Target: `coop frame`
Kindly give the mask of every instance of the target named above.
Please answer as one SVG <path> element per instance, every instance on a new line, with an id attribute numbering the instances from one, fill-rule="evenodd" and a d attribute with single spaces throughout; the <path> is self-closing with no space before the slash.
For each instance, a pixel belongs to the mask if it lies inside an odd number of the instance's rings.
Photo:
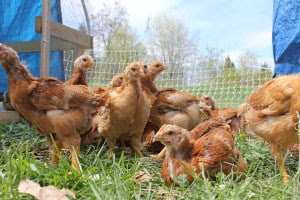
<path id="1" fill-rule="evenodd" d="M 41 34 L 41 40 L 30 41 L 26 42 L 19 42 L 5 43 L 20 53 L 24 53 L 41 52 L 41 56 L 40 77 L 49 77 L 49 65 L 50 51 L 54 51 L 59 50 L 59 51 L 72 50 L 76 56 L 82 55 L 86 49 L 93 49 L 93 37 L 81 32 L 51 20 L 51 0 L 42 0 L 42 16 L 36 16 L 35 21 L 35 31 Z M 17 121 L 20 117 L 18 113 L 14 111 L 5 111 L 0 105 L 0 123 L 6 122 Z M 52 38 L 49 36 L 53 36 Z"/>

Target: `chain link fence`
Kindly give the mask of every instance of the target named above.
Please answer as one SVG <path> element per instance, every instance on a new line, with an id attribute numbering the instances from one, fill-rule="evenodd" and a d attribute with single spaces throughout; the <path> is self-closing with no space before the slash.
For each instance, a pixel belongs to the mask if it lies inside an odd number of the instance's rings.
<path id="1" fill-rule="evenodd" d="M 166 64 L 169 68 L 157 77 L 155 83 L 157 87 L 161 89 L 170 87 L 175 88 L 181 91 L 192 93 L 199 97 L 205 94 L 211 96 L 215 99 L 217 107 L 237 107 L 245 101 L 246 97 L 254 91 L 258 86 L 271 79 L 272 73 L 269 69 L 257 68 L 246 68 L 242 69 L 236 68 L 224 68 L 224 65 L 215 66 L 203 61 L 200 57 L 195 56 L 191 56 L 182 61 L 178 62 L 175 60 L 159 60 Z M 119 50 L 121 51 L 92 52 L 96 61 L 96 66 L 88 71 L 88 83 L 90 87 L 94 87 L 98 86 L 107 87 L 109 82 L 114 75 L 122 73 L 124 68 L 129 63 L 137 61 L 144 61 L 149 64 L 152 62 L 157 60 L 155 55 L 148 52 L 136 50 Z M 64 51 L 65 79 L 68 80 L 72 74 L 74 57 L 72 51 Z"/>

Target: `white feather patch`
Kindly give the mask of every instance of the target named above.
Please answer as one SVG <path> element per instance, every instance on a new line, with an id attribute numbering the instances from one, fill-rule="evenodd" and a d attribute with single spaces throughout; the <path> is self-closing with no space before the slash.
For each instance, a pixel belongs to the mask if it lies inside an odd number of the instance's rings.
<path id="1" fill-rule="evenodd" d="M 63 110 L 50 110 L 52 111 L 47 111 L 47 115 L 50 116 L 55 116 L 64 114 L 66 112 Z"/>

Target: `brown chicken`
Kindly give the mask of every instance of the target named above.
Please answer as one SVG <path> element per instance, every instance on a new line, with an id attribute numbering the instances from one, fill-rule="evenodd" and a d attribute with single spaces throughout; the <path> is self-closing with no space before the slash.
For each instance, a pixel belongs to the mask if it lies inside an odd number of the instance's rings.
<path id="1" fill-rule="evenodd" d="M 100 111 L 99 115 L 98 115 L 94 118 L 93 119 L 93 127 L 91 131 L 86 135 L 84 140 L 84 144 L 89 145 L 96 145 L 94 146 L 102 145 L 105 141 L 105 137 L 99 132 L 98 131 L 98 126 L 97 121 L 99 121 L 99 120 L 103 122 L 107 119 L 106 110 L 105 106 L 103 106 L 98 108 L 98 111 Z M 122 85 L 123 79 L 123 74 L 118 74 L 114 76 L 113 76 L 112 80 L 109 82 L 109 86 L 108 89 L 102 88 L 103 87 L 98 87 L 90 89 L 90 91 L 98 95 L 100 95 L 106 91 L 106 90 L 110 90 L 110 89 L 119 87 Z M 125 141 L 122 141 L 122 147 L 125 151 L 127 149 L 126 146 Z M 104 94 L 104 99 L 107 98 Z"/>
<path id="2" fill-rule="evenodd" d="M 237 116 L 238 109 L 234 108 L 224 108 L 220 109 L 216 108 L 212 113 L 209 119 L 213 119 L 216 121 L 223 121 L 230 126 L 232 130 L 234 135 L 238 132 L 240 131 L 240 117 Z"/>
<path id="3" fill-rule="evenodd" d="M 190 142 L 194 143 L 194 141 L 200 137 L 200 136 L 211 128 L 214 127 L 221 125 L 228 124 L 230 127 L 233 135 L 235 136 L 236 133 L 239 132 L 240 128 L 240 119 L 237 115 L 237 109 L 233 108 L 223 108 L 221 109 L 217 109 L 213 110 L 211 116 L 210 114 L 209 118 L 200 123 L 190 131 L 191 136 L 190 137 Z M 165 147 L 160 153 L 154 156 L 152 156 L 152 159 L 155 160 L 161 159 L 165 157 L 166 149 Z M 211 106 L 215 107 L 214 101 L 208 96 L 204 96 L 201 98 L 204 98 L 210 102 L 206 102 L 206 104 L 211 104 Z"/>
<path id="4" fill-rule="evenodd" d="M 82 55 L 77 58 L 74 62 L 74 68 L 73 73 L 69 81 L 65 82 L 68 84 L 73 85 L 86 85 L 87 87 L 87 71 L 88 71 L 90 67 L 95 66 L 95 63 L 92 57 L 88 55 Z M 88 131 L 81 135 L 81 137 L 83 140 L 83 144 L 88 145 L 96 145 L 100 144 L 103 140 L 104 139 L 97 131 L 97 126 L 93 121 L 92 129 Z M 97 96 L 101 96 L 102 93 L 106 91 L 106 89 L 102 87 L 99 86 L 94 88 L 89 88 L 89 92 L 90 92 Z M 97 112 L 95 108 L 92 112 L 93 115 Z M 105 102 L 104 98 L 101 102 Z"/>
<path id="5" fill-rule="evenodd" d="M 79 56 L 74 62 L 74 70 L 72 75 L 69 81 L 65 82 L 68 84 L 75 85 L 86 85 L 87 87 L 87 72 L 90 67 L 95 66 L 95 63 L 92 57 L 88 55 L 81 55 L 83 56 Z M 94 88 L 89 88 L 89 91 L 97 95 L 101 95 L 106 89 L 102 87 L 99 86 Z"/>
<path id="6" fill-rule="evenodd" d="M 3 44 L 0 44 L 0 61 L 8 76 L 11 102 L 16 111 L 28 122 L 42 134 L 45 135 L 50 145 L 52 145 L 53 149 L 51 161 L 54 165 L 58 163 L 58 152 L 59 154 L 63 147 L 69 149 L 71 154 L 71 166 L 78 169 L 79 165 L 77 156 L 80 151 L 80 144 L 81 140 L 80 135 L 90 129 L 92 117 L 91 116 L 91 111 L 97 104 L 96 98 L 91 94 L 89 92 L 87 86 L 77 85 L 72 85 L 66 84 L 54 78 L 34 78 L 19 60 L 16 52 L 11 48 Z M 52 132 L 54 141 L 53 143 L 50 135 Z"/>
<path id="7" fill-rule="evenodd" d="M 293 145 L 299 143 L 299 139 L 297 133 L 297 126 L 298 120 L 297 113 L 300 109 L 300 75 L 290 75 L 286 76 L 282 76 L 273 79 L 265 83 L 249 96 L 244 104 L 239 108 L 239 114 L 242 118 L 242 122 L 243 126 L 246 131 L 251 131 L 266 140 L 270 145 L 270 150 L 282 175 L 284 184 L 288 182 L 288 176 L 285 164 L 285 156 L 289 148 Z"/>
<path id="8" fill-rule="evenodd" d="M 146 97 L 150 102 L 151 106 L 154 102 L 156 98 L 155 93 L 156 89 L 153 82 L 156 76 L 157 75 L 162 71 L 168 68 L 160 62 L 155 61 L 151 64 L 149 68 L 145 63 L 143 67 L 144 68 L 145 76 L 141 77 L 140 80 L 141 85 L 142 83 L 142 88 Z M 101 144 L 103 141 L 103 136 L 96 130 L 98 126 L 95 123 L 95 127 L 92 131 L 86 138 L 85 143 L 88 144 Z M 109 83 L 109 89 L 116 88 L 121 86 L 123 81 L 123 74 L 116 74 Z M 152 125 L 150 121 L 146 126 L 145 130 L 147 131 L 149 126 L 150 127 L 152 132 Z M 126 145 L 124 141 L 121 141 L 122 148 L 126 149 Z M 146 141 L 151 141 L 152 144 L 152 139 L 154 135 L 154 131 L 153 134 L 151 131 L 151 134 L 147 134 L 147 135 L 151 135 L 152 138 Z M 157 147 L 161 150 L 162 146 L 158 141 L 156 145 L 160 147 Z M 105 107 L 102 107 L 101 113 L 104 114 L 105 109 Z M 101 118 L 105 118 L 105 114 Z M 143 142 L 146 139 L 142 139 Z M 154 148 L 157 149 L 155 146 L 154 144 Z M 151 74 L 149 69 L 151 69 Z M 99 117 L 101 116 L 96 116 Z M 144 147 L 144 142 L 143 145 Z"/>
<path id="9" fill-rule="evenodd" d="M 177 182 L 177 177 L 181 174 L 185 174 L 190 184 L 194 179 L 194 175 L 203 176 L 203 168 L 210 177 L 214 177 L 220 171 L 228 175 L 232 171 L 246 172 L 248 166 L 238 150 L 234 146 L 234 137 L 229 126 L 210 119 L 200 124 L 189 133 L 187 130 L 175 125 L 163 125 L 154 137 L 155 141 L 159 141 L 165 145 L 166 149 L 166 156 L 163 162 L 161 174 L 166 185 L 170 185 Z"/>
<path id="10" fill-rule="evenodd" d="M 212 111 L 211 107 L 206 105 L 206 104 L 194 95 L 189 93 L 181 92 L 177 90 L 171 88 L 169 89 L 165 89 L 157 92 L 157 98 L 151 110 L 150 118 L 153 123 L 160 127 L 164 124 L 175 124 L 185 129 L 190 130 L 196 126 L 199 123 L 203 121 L 209 117 Z"/>
<path id="11" fill-rule="evenodd" d="M 87 87 L 87 77 L 86 77 L 88 69 L 93 66 L 95 65 L 94 61 L 92 57 L 88 55 L 82 55 L 75 59 L 74 64 L 74 70 L 72 75 L 69 81 L 65 82 L 68 84 L 75 85 L 86 85 Z"/>
<path id="12" fill-rule="evenodd" d="M 111 88 L 120 87 L 122 85 L 123 79 L 123 74 L 118 74 L 114 76 L 113 77 L 112 79 L 109 83 L 109 87 Z"/>
<path id="13" fill-rule="evenodd" d="M 69 81 L 65 82 L 68 84 L 75 85 L 87 85 L 86 76 L 87 70 L 95 64 L 92 57 L 88 55 L 81 55 L 83 56 L 79 56 L 74 62 L 74 70 L 72 75 Z M 5 110 L 14 110 L 14 109 L 10 103 L 9 92 L 6 92 L 4 95 L 3 106 Z"/>
<path id="14" fill-rule="evenodd" d="M 155 80 L 158 75 L 162 72 L 167 69 L 167 66 L 162 63 L 163 62 L 155 61 L 148 67 L 146 66 L 145 70 L 147 70 L 147 73 L 145 77 L 141 78 L 141 83 L 144 90 L 146 90 L 146 92 L 153 93 L 157 92 L 157 89 L 154 83 Z"/>
<path id="15" fill-rule="evenodd" d="M 125 141 L 130 141 L 131 146 L 139 157 L 142 157 L 141 148 L 141 137 L 149 116 L 150 110 L 150 104 L 144 95 L 139 79 L 145 75 L 143 68 L 145 64 L 141 62 L 135 62 L 130 64 L 125 69 L 122 84 L 120 87 L 111 88 L 105 93 L 107 100 L 106 105 L 98 108 L 98 113 L 96 116 L 95 121 L 98 126 L 98 132 L 105 137 L 110 150 L 110 155 L 111 157 L 118 138 L 121 142 L 122 146 L 124 146 Z"/>
<path id="16" fill-rule="evenodd" d="M 148 69 L 150 73 L 149 75 L 142 79 L 141 82 L 146 95 L 150 101 L 152 106 L 151 108 L 149 121 L 144 132 L 142 142 L 143 140 L 143 147 L 148 150 L 154 152 L 158 152 L 164 147 L 157 142 L 153 142 L 153 138 L 157 130 L 164 124 L 174 124 L 182 127 L 188 130 L 190 130 L 196 126 L 199 123 L 208 118 L 212 110 L 211 106 L 206 104 L 206 100 L 197 98 L 195 95 L 188 93 L 182 92 L 172 88 L 169 88 L 158 91 L 155 86 L 154 81 L 158 74 L 167 69 L 167 67 L 163 63 L 159 62 L 153 62 Z M 158 156 L 153 156 L 153 159 L 159 159 L 161 154 Z M 212 100 L 212 98 L 208 96 L 204 97 L 209 98 Z"/>

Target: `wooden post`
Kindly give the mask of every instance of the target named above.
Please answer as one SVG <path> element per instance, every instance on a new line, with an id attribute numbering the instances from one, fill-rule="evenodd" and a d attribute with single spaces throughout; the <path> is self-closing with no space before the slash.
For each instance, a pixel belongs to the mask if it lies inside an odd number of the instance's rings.
<path id="1" fill-rule="evenodd" d="M 51 0 L 43 0 L 42 7 L 42 27 L 41 46 L 41 59 L 40 76 L 43 77 L 48 77 L 49 75 L 49 61 L 50 55 L 49 57 L 50 43 L 50 18 Z"/>
<path id="2" fill-rule="evenodd" d="M 75 55 L 74 59 L 75 59 L 80 56 L 84 54 L 84 48 L 83 48 L 79 46 L 78 46 L 75 51 L 74 57 Z"/>

